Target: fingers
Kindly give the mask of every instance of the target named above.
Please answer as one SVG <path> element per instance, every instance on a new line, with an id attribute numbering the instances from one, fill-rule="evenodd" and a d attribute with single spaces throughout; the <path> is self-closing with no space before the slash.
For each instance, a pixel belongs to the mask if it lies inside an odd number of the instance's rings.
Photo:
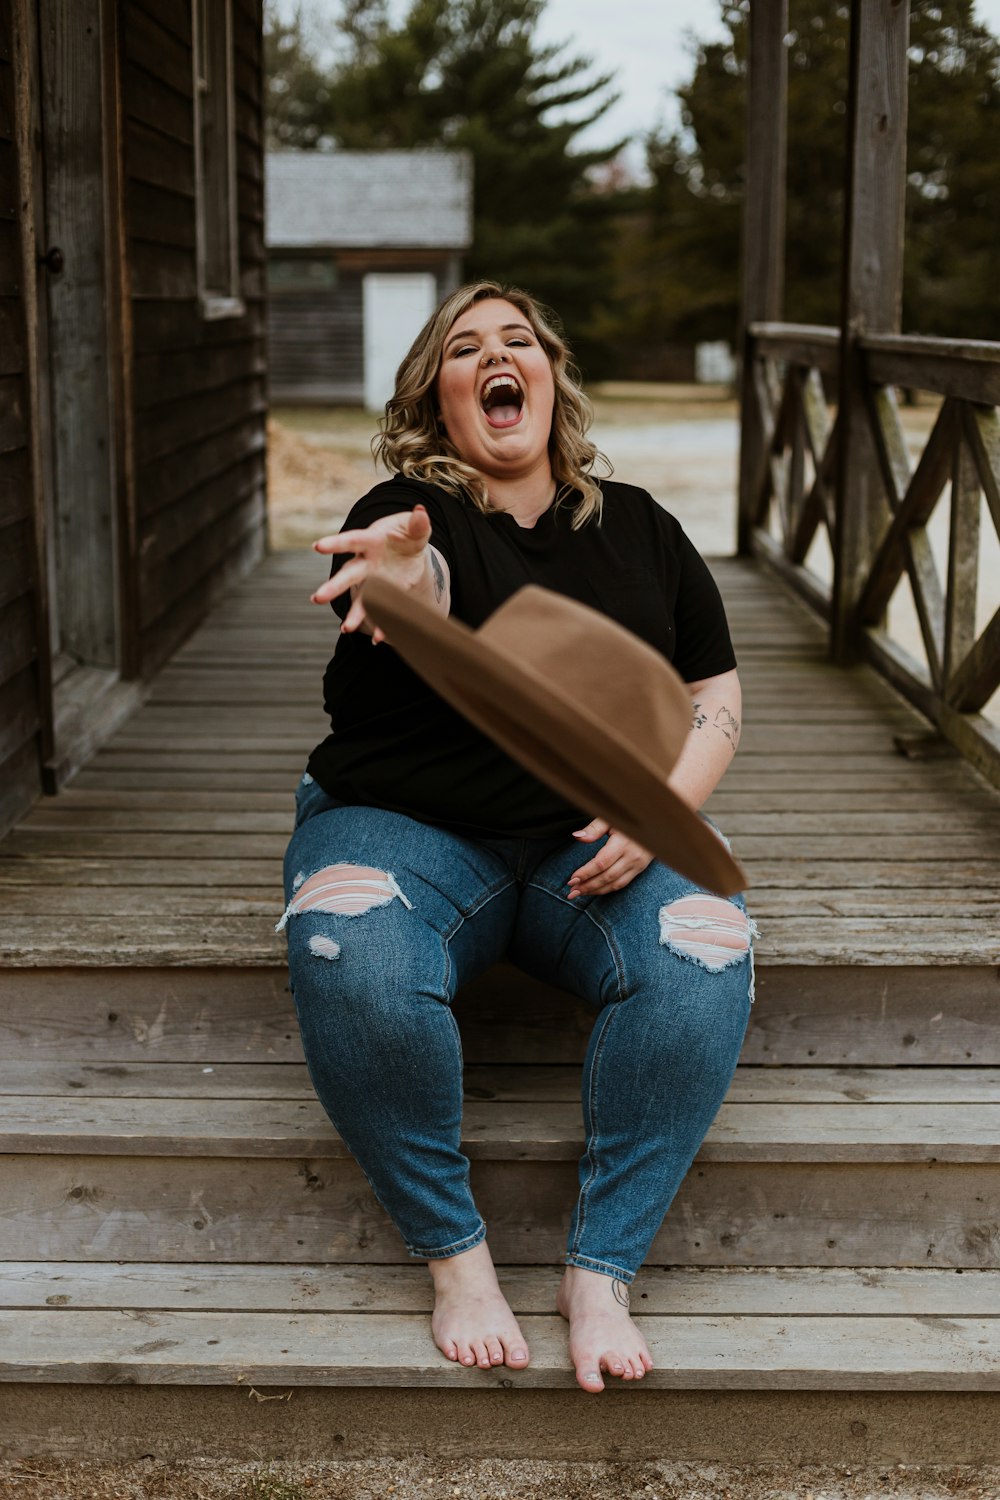
<path id="1" fill-rule="evenodd" d="M 367 560 L 359 557 L 339 568 L 335 575 L 317 587 L 311 597 L 311 602 L 318 603 L 328 602 L 349 590 L 352 586 L 362 583 L 369 574 L 369 565 Z"/>
<path id="2" fill-rule="evenodd" d="M 355 630 L 365 621 L 366 614 L 360 598 L 355 599 L 343 621 L 342 630 L 349 633 Z"/>
<path id="3" fill-rule="evenodd" d="M 575 871 L 568 883 L 570 900 L 580 895 L 596 895 L 624 888 L 652 862 L 652 855 L 624 836 L 612 833 L 605 845 L 593 859 Z"/>
<path id="4" fill-rule="evenodd" d="M 595 818 L 582 829 L 574 831 L 573 836 L 581 841 L 593 841 L 609 832 L 610 826 L 605 819 Z"/>

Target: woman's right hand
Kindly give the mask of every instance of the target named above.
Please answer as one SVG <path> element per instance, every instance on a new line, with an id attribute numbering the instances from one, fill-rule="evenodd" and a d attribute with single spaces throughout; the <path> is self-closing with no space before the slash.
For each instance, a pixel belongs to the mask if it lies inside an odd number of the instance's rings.
<path id="1" fill-rule="evenodd" d="M 418 505 L 411 511 L 404 511 L 384 517 L 363 528 L 323 537 L 313 543 L 313 549 L 324 554 L 350 553 L 353 557 L 314 592 L 311 598 L 313 603 L 326 603 L 351 589 L 356 591 L 366 578 L 375 574 L 387 578 L 400 588 L 419 591 L 434 590 L 435 576 L 429 544 L 431 523 L 425 507 Z M 356 593 L 341 628 L 348 633 L 364 625 L 366 617 L 360 596 Z M 384 638 L 383 633 L 376 627 L 372 632 L 375 643 Z"/>

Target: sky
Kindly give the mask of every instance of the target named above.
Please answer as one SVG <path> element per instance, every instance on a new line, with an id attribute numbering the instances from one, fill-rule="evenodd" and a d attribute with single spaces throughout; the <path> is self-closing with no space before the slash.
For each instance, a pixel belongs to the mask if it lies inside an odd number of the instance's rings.
<path id="1" fill-rule="evenodd" d="M 726 34 L 719 20 L 719 0 L 611 0 L 548 0 L 540 31 L 547 41 L 573 41 L 574 49 L 594 58 L 602 72 L 616 70 L 622 98 L 603 118 L 577 139 L 580 144 L 597 147 L 624 135 L 643 134 L 660 121 L 672 127 L 680 123 L 674 90 L 690 78 L 693 70 L 691 37 L 707 43 Z M 977 18 L 1000 36 L 1000 0 L 977 0 Z"/>
<path id="2" fill-rule="evenodd" d="M 604 117 L 576 139 L 579 145 L 597 148 L 624 136 L 641 136 L 660 122 L 672 127 L 679 122 L 673 90 L 693 72 L 691 37 L 710 42 L 724 33 L 719 21 L 719 0 L 548 0 L 540 27 L 540 38 L 553 43 L 568 42 L 571 51 L 593 58 L 596 72 L 616 71 L 621 98 Z M 320 22 L 333 21 L 339 10 L 337 0 L 300 0 L 306 18 Z M 976 8 L 978 18 L 1000 35 L 1000 0 L 978 0 Z M 279 15 L 295 9 L 296 0 L 266 0 Z M 633 147 L 628 160 L 637 168 L 641 160 L 641 148 Z M 395 0 L 395 9 L 405 11 L 405 0 Z"/>

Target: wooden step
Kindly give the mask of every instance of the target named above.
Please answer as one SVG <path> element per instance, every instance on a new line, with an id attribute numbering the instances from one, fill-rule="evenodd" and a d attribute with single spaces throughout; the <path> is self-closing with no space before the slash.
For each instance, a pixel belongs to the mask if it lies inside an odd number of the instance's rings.
<path id="1" fill-rule="evenodd" d="M 501 1268 L 500 1275 L 533 1353 L 526 1371 L 464 1369 L 442 1358 L 429 1334 L 430 1283 L 423 1268 L 307 1267 L 291 1275 L 286 1267 L 140 1265 L 121 1275 L 115 1267 L 25 1265 L 7 1266 L 0 1315 L 0 1380 L 40 1382 L 428 1386 L 450 1388 L 572 1388 L 564 1322 L 553 1308 L 558 1271 L 539 1267 Z M 647 1273 L 636 1285 L 635 1311 L 656 1363 L 646 1382 L 651 1389 L 828 1389 L 1000 1391 L 1000 1273 L 867 1270 L 854 1272 L 800 1271 Z"/>
<path id="2" fill-rule="evenodd" d="M 38 1097 L 15 1091 L 0 1097 L 0 1179 L 6 1212 L 0 1223 L 0 1259 L 145 1260 L 152 1248 L 163 1261 L 399 1262 L 406 1259 L 398 1237 L 316 1100 L 291 1082 L 263 1097 L 239 1097 L 256 1076 L 246 1067 L 227 1085 L 225 1064 L 172 1064 L 163 1085 L 136 1095 L 125 1064 L 106 1064 L 110 1086 L 101 1096 L 84 1089 L 53 1092 L 58 1071 Z M 768 1082 L 775 1069 L 747 1069 L 714 1123 L 651 1250 L 652 1264 L 1000 1266 L 1000 1239 L 992 1207 L 1000 1198 L 1000 1109 L 994 1069 L 964 1088 L 940 1070 L 879 1070 L 870 1081 L 855 1068 L 836 1090 L 830 1070 L 794 1070 L 783 1087 Z M 559 1260 L 576 1188 L 582 1129 L 573 1068 L 470 1069 L 463 1125 L 464 1148 L 473 1161 L 473 1186 L 497 1256 L 514 1263 Z M 178 1094 L 179 1072 L 200 1067 L 199 1087 Z"/>
<path id="3" fill-rule="evenodd" d="M 282 1157 L 304 1154 L 324 1161 L 350 1157 L 316 1099 L 248 1098 L 19 1096 L 0 1099 L 0 1152 L 117 1156 Z M 724 1103 L 704 1140 L 697 1162 L 903 1163 L 912 1162 L 1000 1163 L 1000 1101 L 994 1091 L 992 1103 L 958 1103 L 786 1102 Z M 490 1161 L 578 1162 L 584 1146 L 579 1104 L 536 1097 L 528 1100 L 465 1100 L 461 1149 L 472 1159 Z"/>
<path id="4" fill-rule="evenodd" d="M 4 1005 L 0 1006 L 0 1058 L 37 1062 L 120 1064 L 139 1062 L 264 1063 L 303 1062 L 301 1044 L 285 968 L 162 968 L 152 963 L 147 967 L 10 969 L 3 978 Z M 1000 975 L 994 967 L 759 966 L 757 994 L 742 1055 L 743 1063 L 817 1067 L 1000 1067 Z M 510 965 L 497 965 L 461 992 L 454 1003 L 467 1063 L 569 1064 L 583 1059 L 593 1018 L 585 1006 L 565 992 L 536 982 Z"/>

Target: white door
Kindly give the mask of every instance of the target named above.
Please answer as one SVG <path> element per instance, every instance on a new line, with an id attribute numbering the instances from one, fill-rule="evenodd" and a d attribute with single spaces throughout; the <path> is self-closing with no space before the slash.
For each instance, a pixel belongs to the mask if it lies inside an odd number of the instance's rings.
<path id="1" fill-rule="evenodd" d="M 429 273 L 369 273 L 364 276 L 363 290 L 364 362 L 364 396 L 366 409 L 380 412 L 393 392 L 398 365 L 435 306 L 436 300 L 435 277 Z"/>

